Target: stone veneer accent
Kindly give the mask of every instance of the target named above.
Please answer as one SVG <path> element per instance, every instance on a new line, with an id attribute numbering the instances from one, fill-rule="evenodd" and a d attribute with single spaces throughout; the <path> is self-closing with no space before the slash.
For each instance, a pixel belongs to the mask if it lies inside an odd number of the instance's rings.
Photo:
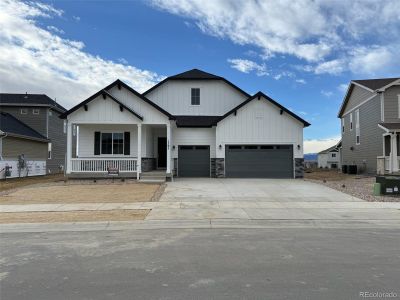
<path id="1" fill-rule="evenodd" d="M 142 158 L 141 164 L 142 170 L 142 172 L 146 172 L 154 170 L 156 165 L 156 161 L 155 158 Z"/>
<path id="2" fill-rule="evenodd" d="M 177 176 L 178 166 L 178 158 L 174 158 L 173 161 L 173 165 L 172 172 L 173 176 Z"/>
<path id="3" fill-rule="evenodd" d="M 303 178 L 304 176 L 304 158 L 295 158 L 295 178 Z"/>
<path id="4" fill-rule="evenodd" d="M 215 177 L 220 178 L 225 177 L 225 171 L 224 162 L 224 158 L 215 158 Z"/>
<path id="5" fill-rule="evenodd" d="M 210 169 L 211 177 L 214 178 L 216 177 L 216 158 L 211 158 L 210 161 L 210 165 L 211 171 Z"/>

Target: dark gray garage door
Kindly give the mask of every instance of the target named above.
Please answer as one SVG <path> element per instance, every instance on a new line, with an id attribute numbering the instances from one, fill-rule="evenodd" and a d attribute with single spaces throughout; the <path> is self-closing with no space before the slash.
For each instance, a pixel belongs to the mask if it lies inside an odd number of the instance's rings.
<path id="1" fill-rule="evenodd" d="M 225 166 L 226 177 L 247 178 L 293 178 L 293 145 L 227 145 L 226 148 Z"/>
<path id="2" fill-rule="evenodd" d="M 179 146 L 178 157 L 178 176 L 183 177 L 210 177 L 210 150 L 209 146 Z"/>

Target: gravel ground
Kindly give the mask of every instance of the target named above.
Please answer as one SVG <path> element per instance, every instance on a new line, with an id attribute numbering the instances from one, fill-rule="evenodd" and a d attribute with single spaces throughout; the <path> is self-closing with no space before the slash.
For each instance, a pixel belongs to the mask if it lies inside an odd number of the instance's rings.
<path id="1" fill-rule="evenodd" d="M 373 185 L 375 182 L 375 177 L 371 176 L 349 175 L 340 173 L 334 170 L 316 170 L 311 173 L 305 173 L 305 180 L 313 182 L 327 186 L 334 189 L 364 200 L 372 202 L 376 201 L 381 202 L 400 202 L 400 197 L 396 196 L 373 196 Z"/>

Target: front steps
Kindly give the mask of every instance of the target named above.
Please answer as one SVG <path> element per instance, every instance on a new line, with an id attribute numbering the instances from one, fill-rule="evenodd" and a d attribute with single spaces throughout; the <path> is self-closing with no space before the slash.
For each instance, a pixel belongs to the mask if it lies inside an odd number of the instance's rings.
<path id="1" fill-rule="evenodd" d="M 164 183 L 166 180 L 166 171 L 164 170 L 153 170 L 155 171 L 143 172 L 140 175 L 140 177 L 139 182 L 144 183 Z"/>

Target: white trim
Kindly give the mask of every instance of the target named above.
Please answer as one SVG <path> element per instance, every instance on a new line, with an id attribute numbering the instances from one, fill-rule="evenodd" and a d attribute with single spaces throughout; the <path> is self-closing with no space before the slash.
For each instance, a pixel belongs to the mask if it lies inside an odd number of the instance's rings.
<path id="1" fill-rule="evenodd" d="M 400 118 L 400 94 L 396 95 L 398 96 L 398 118 Z"/>
<path id="2" fill-rule="evenodd" d="M 142 153 L 142 124 L 137 124 L 137 147 L 138 145 L 137 154 L 137 180 L 141 179 L 140 178 L 141 169 Z"/>
<path id="3" fill-rule="evenodd" d="M 400 84 L 400 79 L 396 79 L 398 80 L 395 80 L 387 85 L 379 89 L 376 90 L 378 91 L 384 91 L 388 88 L 394 85 L 396 85 Z"/>
<path id="4" fill-rule="evenodd" d="M 374 94 L 356 106 L 349 110 L 343 113 L 342 116 L 344 116 L 358 108 L 367 102 L 374 98 L 379 94 L 376 93 Z"/>
<path id="5" fill-rule="evenodd" d="M 365 89 L 371 92 L 375 92 L 375 91 L 365 86 L 354 81 L 351 81 L 351 83 L 355 85 Z"/>
<path id="6" fill-rule="evenodd" d="M 381 108 L 381 120 L 383 123 L 385 118 L 384 107 L 385 107 L 384 102 L 384 93 L 382 93 L 380 94 Z"/>
<path id="7" fill-rule="evenodd" d="M 28 113 L 28 109 L 26 108 L 21 108 L 20 110 L 20 114 L 23 115 L 27 115 Z"/>
<path id="8" fill-rule="evenodd" d="M 71 173 L 72 165 L 71 167 L 72 151 L 72 123 L 68 122 L 67 127 L 67 164 L 66 173 L 69 174 Z"/>
<path id="9" fill-rule="evenodd" d="M 32 114 L 35 115 L 39 115 L 40 113 L 40 109 L 37 109 L 33 108 L 32 110 Z"/>
<path id="10" fill-rule="evenodd" d="M 167 124 L 166 127 L 167 143 L 167 157 L 166 168 L 166 172 L 167 174 L 171 173 L 171 128 L 170 124 Z"/>

